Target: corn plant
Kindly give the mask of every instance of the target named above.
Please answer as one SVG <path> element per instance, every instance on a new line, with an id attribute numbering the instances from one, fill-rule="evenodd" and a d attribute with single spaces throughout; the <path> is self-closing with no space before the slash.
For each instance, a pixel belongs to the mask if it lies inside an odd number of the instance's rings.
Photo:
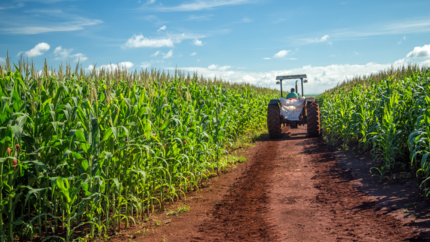
<path id="1" fill-rule="evenodd" d="M 229 146 L 237 137 L 251 129 L 261 128 L 265 123 L 265 105 L 278 92 L 245 84 L 234 84 L 183 73 L 176 69 L 172 74 L 156 70 L 144 70 L 132 72 L 119 68 L 107 70 L 101 69 L 86 73 L 77 65 L 73 72 L 71 65 L 61 66 L 58 71 L 48 67 L 47 62 L 40 73 L 34 69 L 34 65 L 22 60 L 13 69 L 7 57 L 6 67 L 0 66 L 0 187 L 0 241 L 12 241 L 17 238 L 47 240 L 55 239 L 69 241 L 76 239 L 76 230 L 83 230 L 91 240 L 128 227 L 144 218 L 146 214 L 162 208 L 166 204 L 178 199 L 185 199 L 188 191 L 196 189 L 209 177 L 216 174 L 228 165 L 221 157 L 228 152 Z"/>
<path id="2" fill-rule="evenodd" d="M 319 96 L 319 100 L 321 104 L 322 128 L 324 138 L 329 142 L 336 144 L 356 144 L 364 151 L 371 151 L 376 161 L 380 163 L 380 168 L 376 167 L 371 169 L 379 171 L 382 175 L 398 168 L 404 169 L 409 167 L 417 172 L 417 176 L 423 180 L 422 185 L 426 186 L 430 176 L 429 148 L 430 144 L 430 115 L 428 107 L 430 103 L 430 69 L 410 65 L 410 66 L 387 70 L 367 77 L 357 77 L 343 83 Z M 411 163 L 407 164 L 408 156 Z M 427 194 L 430 194 L 430 190 L 426 189 Z"/>

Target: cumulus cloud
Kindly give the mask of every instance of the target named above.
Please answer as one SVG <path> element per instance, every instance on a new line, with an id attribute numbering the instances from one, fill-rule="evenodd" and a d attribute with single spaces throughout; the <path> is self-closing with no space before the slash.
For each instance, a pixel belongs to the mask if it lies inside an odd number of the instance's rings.
<path id="1" fill-rule="evenodd" d="M 129 48 L 149 47 L 157 47 L 155 48 L 162 47 L 173 47 L 174 43 L 172 39 L 168 38 L 169 39 L 150 39 L 146 38 L 141 34 L 139 35 L 134 35 L 129 39 L 127 41 L 124 46 L 124 47 Z"/>
<path id="2" fill-rule="evenodd" d="M 157 30 L 157 32 L 160 31 L 165 30 L 167 27 L 165 25 L 161 27 Z"/>
<path id="3" fill-rule="evenodd" d="M 98 67 L 96 67 L 96 71 L 98 71 L 102 69 L 110 71 L 113 71 L 119 68 L 122 69 L 124 68 L 129 69 L 131 68 L 135 65 L 131 62 L 125 61 L 127 62 L 121 62 L 117 64 L 114 64 L 102 65 Z M 90 65 L 85 69 L 88 71 L 93 71 L 95 67 L 93 66 L 95 65 Z"/>
<path id="4" fill-rule="evenodd" d="M 425 45 L 421 47 L 415 47 L 414 50 L 407 54 L 406 58 L 430 58 L 430 43 L 429 45 Z"/>
<path id="5" fill-rule="evenodd" d="M 270 60 L 272 58 L 264 57 L 266 58 L 262 58 L 265 60 Z"/>
<path id="6" fill-rule="evenodd" d="M 190 56 L 194 56 L 198 53 L 194 52 L 190 54 Z"/>
<path id="7" fill-rule="evenodd" d="M 163 53 L 163 58 L 167 59 L 168 58 L 172 57 L 173 56 L 173 52 L 171 49 L 168 53 L 164 54 Z"/>
<path id="8" fill-rule="evenodd" d="M 73 49 L 72 48 L 70 49 L 62 48 L 62 46 L 59 46 L 55 48 L 54 53 L 56 57 L 55 60 L 62 60 L 70 58 L 74 59 L 76 63 L 77 62 L 79 61 L 81 62 L 85 61 L 88 59 L 84 54 L 80 53 L 75 54 L 71 55 L 69 54 L 71 53 Z"/>
<path id="9" fill-rule="evenodd" d="M 56 58 L 54 59 L 58 60 L 67 58 L 73 49 L 63 49 L 61 48 L 63 47 L 59 46 L 55 48 L 54 53 L 56 56 Z"/>
<path id="10" fill-rule="evenodd" d="M 215 70 L 219 67 L 217 65 L 213 64 L 207 67 L 209 68 L 207 69 L 211 70 Z"/>
<path id="11" fill-rule="evenodd" d="M 388 69 L 392 67 L 399 67 L 410 63 L 408 58 L 406 57 L 393 63 L 383 64 L 373 63 L 369 63 L 362 65 L 345 64 L 341 65 L 315 66 L 308 65 L 300 68 L 277 70 L 265 72 L 257 72 L 233 71 L 229 70 L 228 65 L 224 68 L 214 64 L 211 65 L 206 68 L 202 67 L 177 67 L 180 69 L 186 71 L 194 72 L 196 71 L 206 77 L 219 77 L 226 81 L 237 83 L 241 83 L 245 82 L 260 86 L 278 89 L 280 85 L 276 85 L 276 76 L 281 75 L 288 75 L 305 73 L 308 77 L 309 83 L 304 86 L 306 97 L 306 93 L 321 93 L 352 77 L 360 75 L 361 76 L 379 72 L 381 70 Z M 430 58 L 422 62 L 416 63 L 421 66 L 430 65 Z M 292 82 L 284 81 L 284 87 L 288 88 L 289 84 L 292 88 L 294 85 L 294 80 L 290 81 Z M 416 52 L 421 53 L 424 46 Z"/>
<path id="12" fill-rule="evenodd" d="M 42 54 L 50 49 L 50 45 L 44 42 L 43 42 L 38 44 L 34 47 L 34 48 L 28 51 L 25 51 L 26 56 L 30 57 L 34 57 L 42 55 Z M 21 53 L 22 53 L 21 51 L 18 55 Z"/>
<path id="13" fill-rule="evenodd" d="M 203 45 L 202 41 L 201 41 L 197 39 L 196 38 L 193 42 L 194 45 L 198 46 L 202 46 Z"/>
<path id="14" fill-rule="evenodd" d="M 289 54 L 288 53 L 292 52 L 289 50 L 282 50 L 280 51 L 274 55 L 274 58 L 282 58 Z"/>
<path id="15" fill-rule="evenodd" d="M 220 66 L 213 64 L 211 65 L 209 65 L 207 69 L 210 70 L 214 70 L 225 71 L 231 68 L 231 66 Z"/>
<path id="16" fill-rule="evenodd" d="M 329 36 L 330 35 L 324 35 L 323 37 L 316 41 L 320 42 L 324 42 L 328 40 Z"/>
<path id="17" fill-rule="evenodd" d="M 391 64 L 381 64 L 369 63 L 365 65 L 335 65 L 312 67 L 314 66 L 304 66 L 300 68 L 280 70 L 276 70 L 267 72 L 257 72 L 233 71 L 219 68 L 215 65 L 211 65 L 206 68 L 200 67 L 179 67 L 179 69 L 192 72 L 196 71 L 206 77 L 219 77 L 226 81 L 237 83 L 241 83 L 245 82 L 260 86 L 272 88 L 280 88 L 276 84 L 276 76 L 281 75 L 288 75 L 306 73 L 308 77 L 309 83 L 305 85 L 305 97 L 307 93 L 320 93 L 337 85 L 346 79 L 351 78 L 357 75 L 364 75 L 379 71 L 391 67 Z M 286 89 L 289 85 L 294 86 L 294 81 L 284 81 L 284 86 Z"/>
<path id="18" fill-rule="evenodd" d="M 160 53 L 160 51 L 156 51 L 155 53 L 151 55 L 151 57 L 155 57 L 159 55 Z"/>

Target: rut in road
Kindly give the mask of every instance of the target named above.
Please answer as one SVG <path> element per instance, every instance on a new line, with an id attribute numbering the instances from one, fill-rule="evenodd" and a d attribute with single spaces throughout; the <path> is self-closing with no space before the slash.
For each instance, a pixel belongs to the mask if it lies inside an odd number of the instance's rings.
<path id="1" fill-rule="evenodd" d="M 178 216 L 169 216 L 161 211 L 155 214 L 143 226 L 148 230 L 144 237 L 136 237 L 136 230 L 131 230 L 127 233 L 140 241 L 314 241 L 421 241 L 418 232 L 385 212 L 386 210 L 376 207 L 375 202 L 354 185 L 355 179 L 337 160 L 335 154 L 318 138 L 306 138 L 306 126 L 299 126 L 299 128 L 290 130 L 279 139 L 271 140 L 264 134 L 255 147 L 247 150 L 248 162 L 237 165 L 227 173 L 213 179 L 204 187 L 188 195 L 186 201 L 178 201 L 167 210 L 177 210 L 178 206 L 188 205 L 190 210 Z M 115 237 L 112 241 L 122 241 L 124 237 Z M 385 185 L 375 182 L 383 190 Z M 361 175 L 369 173 L 367 168 Z"/>
<path id="2" fill-rule="evenodd" d="M 205 240 L 236 241 L 274 241 L 278 238 L 272 229 L 274 226 L 266 218 L 269 213 L 269 200 L 268 189 L 271 187 L 269 178 L 273 172 L 274 167 L 272 164 L 276 159 L 279 142 L 269 141 L 263 146 L 259 146 L 257 151 L 248 163 L 251 164 L 231 187 L 228 193 L 223 200 L 216 205 L 212 212 L 213 219 L 204 222 L 199 228 L 202 235 L 198 238 Z"/>
<path id="3" fill-rule="evenodd" d="M 198 227 L 201 236 L 194 237 L 208 241 L 334 241 L 338 240 L 355 241 L 403 241 L 416 236 L 410 228 L 405 227 L 397 220 L 392 217 L 379 212 L 365 196 L 348 184 L 351 177 L 342 168 L 338 167 L 336 160 L 323 142 L 317 138 L 306 138 L 306 126 L 297 128 L 290 130 L 287 135 L 277 140 L 267 140 L 262 142 L 248 163 L 249 167 L 245 169 L 241 176 L 231 187 L 229 191 L 224 197 L 212 210 L 212 218 L 208 219 Z"/>

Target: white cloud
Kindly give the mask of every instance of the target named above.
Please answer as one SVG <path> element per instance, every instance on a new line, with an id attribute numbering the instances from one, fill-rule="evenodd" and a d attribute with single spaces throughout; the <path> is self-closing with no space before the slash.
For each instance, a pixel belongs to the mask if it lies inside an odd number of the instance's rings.
<path id="1" fill-rule="evenodd" d="M 391 63 L 386 64 L 370 63 L 363 65 L 346 64 L 340 65 L 317 66 L 315 67 L 309 65 L 299 68 L 291 69 L 277 70 L 265 72 L 228 71 L 229 68 L 218 68 L 216 64 L 211 65 L 206 68 L 202 67 L 179 67 L 180 70 L 194 72 L 196 71 L 206 77 L 219 77 L 226 81 L 237 83 L 245 82 L 260 86 L 278 89 L 280 87 L 274 83 L 277 75 L 288 75 L 305 73 L 308 77 L 309 83 L 304 85 L 305 93 L 320 93 L 325 91 L 348 79 L 352 79 L 353 77 L 367 75 L 381 71 L 392 67 L 396 68 L 412 63 L 408 56 L 413 57 L 422 58 L 426 57 L 429 58 L 421 62 L 414 62 L 422 67 L 430 65 L 430 56 L 428 52 L 429 44 L 421 47 L 415 47 L 413 51 L 406 55 L 406 57 Z M 284 88 L 295 85 L 293 80 L 290 82 L 284 80 Z"/>
<path id="2" fill-rule="evenodd" d="M 155 53 L 151 55 L 151 57 L 155 57 L 159 55 L 160 53 L 160 51 L 156 51 Z"/>
<path id="3" fill-rule="evenodd" d="M 40 76 L 43 74 L 43 70 L 39 70 L 38 73 L 39 77 Z M 49 69 L 48 71 L 48 75 L 51 75 L 51 71 Z"/>
<path id="4" fill-rule="evenodd" d="M 55 59 L 58 60 L 65 59 L 69 57 L 69 55 L 73 49 L 63 49 L 61 48 L 63 47 L 59 46 L 55 48 L 54 53 L 56 57 Z"/>
<path id="5" fill-rule="evenodd" d="M 209 70 L 214 70 L 218 68 L 218 66 L 214 64 L 213 64 L 209 66 L 208 67 Z"/>
<path id="6" fill-rule="evenodd" d="M 173 47 L 174 45 L 173 40 L 171 39 L 150 39 L 146 38 L 141 34 L 139 35 L 134 35 L 129 39 L 127 41 L 124 46 L 125 47 L 131 48 L 148 47 Z"/>
<path id="7" fill-rule="evenodd" d="M 193 41 L 194 45 L 198 46 L 202 46 L 203 45 L 202 41 L 201 41 L 197 39 L 196 39 Z"/>
<path id="8" fill-rule="evenodd" d="M 320 39 L 319 38 L 318 42 L 324 42 L 328 40 L 329 36 L 330 35 L 325 35 Z"/>
<path id="9" fill-rule="evenodd" d="M 34 48 L 30 50 L 25 52 L 26 56 L 30 57 L 34 57 L 42 55 L 42 54 L 50 49 L 50 45 L 44 42 L 43 42 L 38 44 L 37 44 Z M 22 53 L 21 51 L 20 53 Z"/>
<path id="10" fill-rule="evenodd" d="M 301 44 L 307 44 L 318 43 L 325 42 L 331 37 L 328 35 L 324 35 L 323 37 L 319 38 L 308 38 L 300 39 Z M 329 44 L 332 44 L 332 42 L 329 42 Z"/>
<path id="11" fill-rule="evenodd" d="M 265 60 L 270 60 L 272 58 L 264 57 L 266 58 L 262 58 Z"/>
<path id="12" fill-rule="evenodd" d="M 193 15 L 189 16 L 190 17 L 186 20 L 188 21 L 192 20 L 203 21 L 207 21 L 212 19 L 210 17 L 214 16 L 212 14 L 210 15 L 205 15 L 197 16 Z"/>
<path id="13" fill-rule="evenodd" d="M 0 6 L 0 10 L 9 9 L 20 8 L 24 6 L 24 4 L 22 3 L 18 3 L 17 5 L 13 5 L 5 6 L 1 7 L 3 6 Z"/>
<path id="14" fill-rule="evenodd" d="M 221 71 L 226 71 L 226 70 L 231 68 L 231 66 L 222 66 L 217 69 Z"/>
<path id="15" fill-rule="evenodd" d="M 131 62 L 127 62 L 129 61 L 125 62 L 121 62 L 117 64 L 114 64 L 102 65 L 98 67 L 96 67 L 97 72 L 98 71 L 102 69 L 110 71 L 113 71 L 117 69 L 118 68 L 122 69 L 124 68 L 129 69 L 133 67 L 135 65 Z M 86 68 L 87 71 L 91 71 L 94 69 L 94 65 L 89 65 L 88 68 Z"/>
<path id="16" fill-rule="evenodd" d="M 384 23 L 379 23 L 365 26 L 357 27 L 353 29 L 336 29 L 332 30 L 327 34 L 328 38 L 311 38 L 303 38 L 303 36 L 290 36 L 286 38 L 287 41 L 295 45 L 303 45 L 322 42 L 322 39 L 326 41 L 329 39 L 333 41 L 356 39 L 373 36 L 390 35 L 400 35 L 416 33 L 425 33 L 430 32 L 430 19 L 428 18 L 426 19 L 415 19 L 409 20 L 405 19 L 394 22 Z M 404 36 L 403 40 L 406 40 L 406 36 Z"/>
<path id="17" fill-rule="evenodd" d="M 417 33 L 423 33 L 430 32 L 430 19 L 422 19 L 418 20 L 414 19 L 412 20 L 400 20 L 395 22 L 385 23 L 380 23 L 366 26 L 358 27 L 354 28 L 353 30 L 349 29 L 339 29 L 330 31 L 329 36 L 330 40 L 337 40 L 354 39 L 372 36 L 389 35 L 395 35 Z M 320 42 L 324 38 L 318 39 L 307 38 L 303 38 L 296 36 L 291 36 L 286 39 L 291 43 L 298 45 L 308 44 Z M 406 36 L 404 36 L 403 40 L 406 40 Z"/>
<path id="18" fill-rule="evenodd" d="M 287 54 L 288 56 L 288 53 L 292 51 L 289 50 L 282 50 L 280 51 L 274 55 L 274 58 L 282 58 L 286 56 Z"/>
<path id="19" fill-rule="evenodd" d="M 197 67 L 179 67 L 180 70 L 188 71 L 192 72 L 196 71 L 204 76 L 213 78 L 214 76 L 222 78 L 224 81 L 228 81 L 236 83 L 241 83 L 245 82 L 260 86 L 279 89 L 275 79 L 277 75 L 288 75 L 305 73 L 308 76 L 309 84 L 305 84 L 305 97 L 307 93 L 320 93 L 335 86 L 348 78 L 351 78 L 357 75 L 363 75 L 368 74 L 392 67 L 391 64 L 381 64 L 369 63 L 365 65 L 333 65 L 316 67 L 308 66 L 304 66 L 300 68 L 280 70 L 265 72 L 253 72 L 220 70 L 216 65 L 211 65 L 207 68 Z M 294 81 L 289 82 L 284 82 L 284 88 L 293 87 Z"/>
<path id="20" fill-rule="evenodd" d="M 140 66 L 140 67 L 145 69 L 149 67 L 151 64 L 148 62 L 142 62 Z"/>
<path id="21" fill-rule="evenodd" d="M 5 59 L 1 57 L 0 58 L 0 62 L 3 62 L 4 64 L 5 60 Z"/>
<path id="22" fill-rule="evenodd" d="M 190 56 L 194 56 L 198 53 L 194 52 L 190 54 Z"/>
<path id="23" fill-rule="evenodd" d="M 164 54 L 163 53 L 163 58 L 167 59 L 168 58 L 172 57 L 173 56 L 173 52 L 171 49 L 168 53 Z"/>
<path id="24" fill-rule="evenodd" d="M 88 59 L 84 54 L 80 53 L 75 54 L 71 55 L 69 54 L 71 53 L 73 49 L 64 49 L 60 46 L 59 46 L 55 48 L 54 53 L 56 57 L 55 60 L 63 60 L 69 58 L 73 58 L 77 63 L 78 61 L 82 62 L 86 61 Z"/>
<path id="25" fill-rule="evenodd" d="M 232 5 L 237 5 L 244 4 L 252 2 L 251 0 L 208 0 L 204 1 L 198 0 L 194 0 L 193 2 L 189 3 L 184 3 L 177 6 L 169 7 L 160 6 L 152 8 L 151 9 L 151 10 L 163 12 L 187 11 L 197 11 L 207 9 L 212 9 L 218 7 Z"/>
<path id="26" fill-rule="evenodd" d="M 184 40 L 189 39 L 195 39 L 194 43 L 198 45 L 203 43 L 197 38 L 205 38 L 205 36 L 204 35 L 194 34 L 187 34 L 184 33 L 180 34 L 169 34 L 168 37 L 163 38 L 159 39 L 153 39 L 145 38 L 142 34 L 138 35 L 134 35 L 129 39 L 127 41 L 122 47 L 124 48 L 128 48 L 151 47 L 156 47 L 154 48 L 163 47 L 174 47 L 174 43 L 180 43 Z"/>
<path id="27" fill-rule="evenodd" d="M 165 25 L 161 27 L 157 30 L 157 32 L 160 31 L 165 30 L 167 27 Z"/>
<path id="28" fill-rule="evenodd" d="M 72 57 L 75 59 L 75 62 L 83 62 L 87 60 L 88 58 L 81 53 L 78 53 L 73 55 L 69 56 Z"/>
<path id="29" fill-rule="evenodd" d="M 95 19 L 89 19 L 79 16 L 68 14 L 60 10 L 29 10 L 25 12 L 24 16 L 12 15 L 5 15 L 0 17 L 0 21 L 4 23 L 0 29 L 0 31 L 12 34 L 39 34 L 51 32 L 61 32 L 82 30 L 87 26 L 97 25 L 103 23 L 103 21 Z"/>
<path id="30" fill-rule="evenodd" d="M 225 71 L 231 68 L 231 66 L 222 66 L 218 67 L 220 66 L 213 64 L 211 65 L 209 65 L 207 69 L 210 70 L 214 70 Z"/>
<path id="31" fill-rule="evenodd" d="M 421 47 L 415 47 L 414 50 L 407 54 L 406 58 L 430 58 L 430 43 L 429 45 L 425 45 Z"/>

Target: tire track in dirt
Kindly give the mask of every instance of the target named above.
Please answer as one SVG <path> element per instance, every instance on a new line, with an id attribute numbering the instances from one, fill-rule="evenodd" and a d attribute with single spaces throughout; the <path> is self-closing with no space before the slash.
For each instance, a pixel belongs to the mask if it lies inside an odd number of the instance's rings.
<path id="1" fill-rule="evenodd" d="M 358 190 L 351 181 L 355 179 L 336 158 L 333 152 L 318 138 L 306 138 L 306 126 L 299 126 L 298 129 L 293 129 L 279 139 L 271 140 L 264 138 L 245 153 L 249 162 L 238 165 L 219 177 L 213 179 L 198 191 L 187 194 L 187 201 L 178 201 L 167 209 L 174 210 L 185 203 L 191 210 L 178 216 L 168 216 L 161 211 L 152 215 L 150 219 L 141 226 L 148 231 L 144 237 L 133 236 L 140 241 L 420 241 L 419 233 L 392 216 L 384 213 L 384 209 L 378 208 L 363 191 Z M 135 234 L 136 230 L 129 230 L 128 235 Z M 121 237 L 113 240 L 122 241 Z"/>
<path id="2" fill-rule="evenodd" d="M 274 167 L 272 164 L 278 154 L 280 142 L 266 141 L 267 143 L 258 147 L 258 151 L 251 158 L 248 163 L 251 164 L 236 181 L 231 187 L 228 193 L 215 207 L 212 212 L 212 218 L 206 221 L 198 227 L 200 235 L 193 238 L 196 240 L 213 241 L 274 241 L 278 238 L 273 229 L 274 225 L 269 222 L 265 218 L 269 212 L 269 196 L 270 180 L 268 179 L 273 171 Z"/>

